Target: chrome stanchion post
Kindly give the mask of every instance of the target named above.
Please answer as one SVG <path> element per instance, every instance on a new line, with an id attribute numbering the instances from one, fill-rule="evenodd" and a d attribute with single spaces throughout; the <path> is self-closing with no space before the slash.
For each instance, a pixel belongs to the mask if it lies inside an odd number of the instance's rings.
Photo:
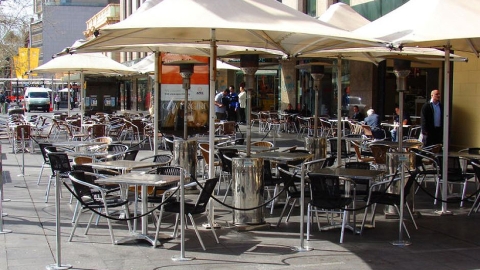
<path id="1" fill-rule="evenodd" d="M 4 213 L 3 214 L 3 209 L 2 202 L 4 201 L 3 184 L 3 166 L 1 158 L 0 161 L 0 234 L 2 234 L 11 233 L 12 231 L 3 228 L 3 216 L 5 216 L 8 214 Z M 1 153 L 1 144 L 0 146 L 0 155 Z"/>
<path id="2" fill-rule="evenodd" d="M 403 233 L 404 211 L 404 191 L 405 179 L 404 181 L 405 173 L 405 161 L 409 160 L 408 157 L 408 153 L 404 152 L 403 145 L 403 127 L 404 95 L 404 91 L 406 91 L 406 79 L 410 72 L 410 61 L 404 60 L 400 60 L 394 59 L 394 73 L 397 79 L 397 90 L 399 93 L 399 126 L 397 131 L 398 145 L 398 159 L 400 170 L 400 184 L 399 191 L 400 195 L 399 216 L 399 239 L 392 242 L 393 245 L 400 246 L 404 246 L 412 244 L 410 241 L 403 240 Z"/>
<path id="3" fill-rule="evenodd" d="M 300 246 L 294 247 L 293 250 L 301 252 L 309 251 L 313 250 L 313 248 L 306 246 L 304 246 L 304 211 L 305 190 L 305 181 L 306 167 L 305 163 L 302 163 L 301 168 L 301 185 L 300 187 L 301 191 L 300 206 Z"/>
<path id="4" fill-rule="evenodd" d="M 25 160 L 24 156 L 25 152 L 25 141 L 24 130 L 25 132 L 23 125 L 21 128 L 21 132 L 22 148 L 22 164 L 21 173 L 22 174 L 16 175 L 20 177 L 25 176 L 24 170 L 25 166 Z"/>
<path id="5" fill-rule="evenodd" d="M 57 263 L 46 266 L 46 269 L 50 270 L 51 269 L 68 269 L 72 268 L 72 265 L 66 264 L 62 264 L 61 259 L 61 239 L 60 206 L 60 180 L 59 171 L 56 171 L 55 184 L 55 200 L 56 222 L 56 249 Z"/>
<path id="6" fill-rule="evenodd" d="M 189 261 L 195 259 L 194 257 L 185 257 L 185 203 L 185 191 L 184 187 L 185 179 L 185 174 L 186 174 L 184 169 L 181 169 L 180 176 L 180 217 L 181 239 L 181 251 L 180 256 L 173 256 L 172 259 L 174 261 Z"/>

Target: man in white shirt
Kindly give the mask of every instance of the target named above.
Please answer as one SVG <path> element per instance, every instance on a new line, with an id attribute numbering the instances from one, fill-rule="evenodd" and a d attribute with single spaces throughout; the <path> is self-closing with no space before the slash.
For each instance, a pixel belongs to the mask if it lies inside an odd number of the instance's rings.
<path id="1" fill-rule="evenodd" d="M 228 95 L 229 93 L 228 89 L 225 89 L 225 90 L 219 93 L 215 96 L 215 108 L 216 118 L 219 120 L 227 120 L 227 116 L 226 111 L 228 107 L 228 100 L 224 100 L 227 99 L 228 99 Z"/>

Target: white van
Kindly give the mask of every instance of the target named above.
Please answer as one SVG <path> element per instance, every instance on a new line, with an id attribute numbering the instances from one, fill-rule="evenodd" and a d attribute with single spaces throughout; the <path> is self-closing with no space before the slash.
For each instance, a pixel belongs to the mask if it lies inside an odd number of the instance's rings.
<path id="1" fill-rule="evenodd" d="M 40 87 L 26 87 L 25 89 L 24 98 L 24 102 L 25 110 L 29 112 L 32 110 L 38 110 L 46 112 L 49 112 L 50 108 L 50 94 L 52 91 L 51 89 Z"/>

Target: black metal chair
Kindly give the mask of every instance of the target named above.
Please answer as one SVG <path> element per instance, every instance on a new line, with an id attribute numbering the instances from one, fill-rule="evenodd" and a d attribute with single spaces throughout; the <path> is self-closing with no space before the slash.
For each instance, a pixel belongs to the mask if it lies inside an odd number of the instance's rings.
<path id="1" fill-rule="evenodd" d="M 311 216 L 314 211 L 317 215 L 319 211 L 327 214 L 339 214 L 342 218 L 341 227 L 340 243 L 343 243 L 344 233 L 345 228 L 348 216 L 347 213 L 347 207 L 355 200 L 355 196 L 349 198 L 350 194 L 345 192 L 347 185 L 352 185 L 355 192 L 355 182 L 354 182 L 347 178 L 343 178 L 335 176 L 328 176 L 316 173 L 309 172 L 308 175 L 310 182 L 311 199 L 308 205 L 307 214 L 307 240 L 309 240 L 311 223 Z M 339 226 L 333 222 L 333 215 L 331 217 L 330 226 L 336 227 Z M 319 226 L 320 231 L 321 230 L 326 228 Z"/>
<path id="2" fill-rule="evenodd" d="M 82 201 L 82 209 L 90 209 L 92 208 L 98 211 L 103 210 L 106 216 L 112 244 L 115 244 L 115 240 L 110 218 L 107 217 L 111 215 L 110 212 L 113 208 L 122 207 L 126 217 L 129 218 L 128 203 L 129 203 L 128 199 L 125 199 L 120 196 L 113 196 L 105 189 L 95 184 L 97 176 L 81 171 L 73 171 L 68 174 L 73 187 L 73 190 L 78 198 Z M 79 211 L 75 218 L 74 225 L 68 241 L 71 241 L 77 228 L 82 211 Z M 86 228 L 85 234 L 87 234 L 92 220 L 95 213 L 93 211 Z M 128 221 L 127 224 L 130 231 L 131 228 L 130 224 Z M 106 197 L 108 192 L 108 198 Z"/>
<path id="3" fill-rule="evenodd" d="M 40 183 L 43 172 L 45 166 L 50 166 L 50 163 L 47 152 L 45 151 L 45 147 L 50 147 L 53 145 L 50 143 L 38 143 L 42 155 L 43 161 L 40 172 L 38 177 L 37 184 L 38 186 Z"/>
<path id="4" fill-rule="evenodd" d="M 134 150 L 130 150 L 126 151 L 124 155 L 123 160 L 128 160 L 133 161 L 135 160 L 137 155 L 139 151 L 138 149 Z"/>
<path id="5" fill-rule="evenodd" d="M 197 199 L 196 203 L 185 203 L 184 205 L 185 215 L 188 216 L 196 233 L 198 239 L 203 249 L 206 250 L 204 244 L 195 224 L 193 216 L 196 215 L 205 213 L 207 209 L 207 205 L 219 179 L 217 178 L 213 178 L 205 180 L 203 187 Z M 155 236 L 155 244 L 157 241 L 163 212 L 177 213 L 173 237 L 176 237 L 177 233 L 179 220 L 185 217 L 180 217 L 180 212 L 181 202 L 177 201 L 169 201 L 163 205 L 163 208 L 160 214 L 157 224 Z M 208 221 L 212 232 L 215 238 L 217 243 L 219 243 L 218 237 L 215 232 L 215 229 L 212 223 L 211 217 L 207 214 Z"/>
<path id="6" fill-rule="evenodd" d="M 297 180 L 300 180 L 296 172 L 289 172 L 288 168 L 282 167 L 278 167 L 278 170 L 280 178 L 283 183 L 286 194 L 286 199 L 284 207 L 280 215 L 279 219 L 277 223 L 277 227 L 279 227 L 286 210 L 289 205 L 291 205 L 285 221 L 286 224 L 289 220 L 289 218 L 297 200 L 301 198 L 301 191 L 298 190 L 296 184 Z"/>
<path id="7" fill-rule="evenodd" d="M 375 209 L 377 204 L 380 204 L 394 206 L 398 214 L 400 214 L 400 194 L 392 193 L 387 190 L 396 182 L 400 180 L 398 173 L 397 174 L 393 174 L 386 177 L 386 180 L 372 184 L 370 187 L 368 196 L 364 196 L 364 200 L 368 205 L 372 204 L 372 218 L 371 223 L 374 227 L 375 223 Z M 412 172 L 404 186 L 404 199 L 408 196 L 413 185 L 416 180 L 416 173 Z M 405 205 L 408 211 L 414 225 L 417 230 L 418 228 L 410 208 L 406 200 L 405 201 Z M 362 233 L 364 228 L 365 223 L 368 212 L 368 206 L 365 211 L 360 233 Z M 408 236 L 410 238 L 408 231 L 404 222 L 403 225 Z"/>
<path id="8" fill-rule="evenodd" d="M 352 152 L 347 149 L 347 144 L 345 139 L 341 139 L 341 158 L 344 159 L 349 160 L 356 155 Z M 337 139 L 335 136 L 334 138 L 330 138 L 328 139 L 330 144 L 330 150 L 331 156 L 337 156 Z"/>
<path id="9" fill-rule="evenodd" d="M 55 178 L 58 172 L 60 179 L 67 179 L 69 178 L 68 174 L 71 170 L 70 161 L 66 153 L 57 152 L 57 149 L 54 147 L 45 147 L 45 150 L 47 153 L 52 171 L 52 173 L 49 179 L 46 191 L 45 197 L 45 201 L 47 204 L 50 191 L 51 185 Z"/>
<path id="10" fill-rule="evenodd" d="M 163 166 L 170 166 L 173 159 L 173 156 L 169 154 L 157 154 L 157 155 L 141 158 L 140 161 L 150 161 L 163 164 L 161 165 Z"/>
<path id="11" fill-rule="evenodd" d="M 449 156 L 447 164 L 448 164 L 447 171 L 447 180 L 449 185 L 453 185 L 455 184 L 461 186 L 461 195 L 460 207 L 463 207 L 463 205 L 466 193 L 467 183 L 469 178 L 473 177 L 473 175 L 465 173 L 461 166 L 460 159 L 459 157 L 455 157 Z M 443 164 L 443 157 L 439 155 L 437 158 L 439 167 L 439 177 L 437 183 L 436 189 L 436 193 L 435 197 L 439 196 L 441 185 L 443 185 L 443 168 L 442 170 Z"/>
<path id="12" fill-rule="evenodd" d="M 356 189 L 356 195 L 367 195 L 368 193 L 370 182 L 369 180 L 364 180 L 356 179 L 355 182 L 357 186 Z M 345 163 L 345 168 L 350 168 L 368 170 L 371 168 L 370 163 L 366 162 L 349 162 Z M 366 188 L 364 189 L 359 189 L 359 186 L 363 186 Z"/>

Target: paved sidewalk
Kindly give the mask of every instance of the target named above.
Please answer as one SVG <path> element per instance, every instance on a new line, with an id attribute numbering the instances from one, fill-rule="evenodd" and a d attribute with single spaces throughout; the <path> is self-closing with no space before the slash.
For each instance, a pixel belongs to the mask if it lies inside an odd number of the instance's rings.
<path id="1" fill-rule="evenodd" d="M 72 226 L 71 220 L 74 204 L 70 204 L 68 191 L 64 188 L 61 203 L 61 240 L 62 262 L 73 265 L 73 269 L 220 269 L 290 269 L 294 268 L 317 269 L 480 269 L 480 235 L 478 231 L 480 224 L 480 213 L 466 217 L 471 203 L 460 209 L 457 203 L 448 204 L 453 216 L 439 216 L 433 213 L 440 206 L 433 206 L 433 199 L 420 192 L 415 198 L 415 210 L 422 214 L 416 219 L 420 229 L 416 230 L 410 221 L 405 221 L 412 237 L 412 245 L 403 247 L 393 246 L 390 242 L 398 239 L 398 220 L 385 218 L 378 207 L 376 228 L 366 230 L 362 236 L 346 231 L 344 243 L 339 245 L 340 230 L 319 232 L 315 225 L 310 241 L 304 243 L 314 250 L 307 252 L 298 252 L 291 249 L 300 245 L 299 234 L 299 207 L 295 208 L 289 223 L 282 223 L 278 229 L 275 225 L 283 205 L 279 203 L 272 216 L 266 211 L 266 219 L 272 226 L 266 229 L 247 231 L 240 231 L 232 225 L 232 211 L 216 204 L 215 221 L 223 227 L 217 230 L 221 244 L 216 243 L 210 231 L 199 228 L 207 250 L 203 251 L 190 225 L 186 233 L 186 256 L 196 260 L 179 262 L 171 260 L 172 256 L 180 256 L 180 239 L 171 239 L 164 242 L 162 246 L 155 249 L 141 241 L 123 245 L 111 245 L 105 219 L 100 219 L 99 225 L 92 225 L 87 236 L 84 223 L 90 215 L 82 215 L 82 222 L 77 230 L 72 242 L 67 242 Z M 44 172 L 41 183 L 37 186 L 37 180 L 42 162 L 40 152 L 12 155 L 9 143 L 3 140 L 2 151 L 4 190 L 5 198 L 12 200 L 3 204 L 4 212 L 9 213 L 4 219 L 4 228 L 12 230 L 10 234 L 0 234 L 0 269 L 16 270 L 41 269 L 56 262 L 54 194 L 51 195 L 48 204 L 43 201 L 48 178 L 51 172 L 48 166 Z M 303 139 L 293 134 L 280 133 L 276 139 L 280 147 L 295 145 L 303 146 Z M 114 221 L 114 231 L 116 239 L 128 235 L 126 223 Z M 173 229 L 173 217 L 169 216 L 163 223 L 162 231 L 166 233 Z M 141 150 L 137 159 L 150 155 L 151 151 Z M 254 139 L 260 139 L 264 136 L 254 128 Z M 362 212 L 357 214 L 357 221 L 364 217 Z M 23 166 L 26 176 L 19 176 Z M 202 224 L 206 219 L 198 219 L 196 224 Z M 150 222 L 148 230 L 153 231 L 154 227 Z M 266 139 L 272 140 L 272 133 Z M 430 183 L 429 190 L 434 188 Z M 227 204 L 232 200 L 228 197 Z"/>

